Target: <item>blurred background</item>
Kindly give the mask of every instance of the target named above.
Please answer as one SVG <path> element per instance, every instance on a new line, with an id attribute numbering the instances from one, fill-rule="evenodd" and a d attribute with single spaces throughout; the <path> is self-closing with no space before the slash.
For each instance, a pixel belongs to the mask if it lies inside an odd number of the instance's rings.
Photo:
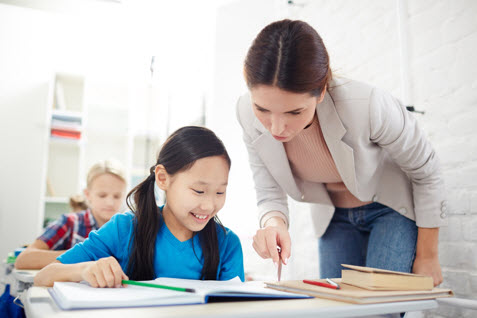
<path id="1" fill-rule="evenodd" d="M 85 174 L 90 165 L 99 159 L 115 157 L 127 166 L 129 189 L 142 180 L 155 159 L 158 149 L 169 133 L 184 125 L 204 125 L 214 130 L 225 143 L 233 162 L 231 171 L 226 205 L 219 215 L 223 223 L 239 235 L 244 251 L 246 273 L 250 279 L 262 280 L 273 279 L 275 270 L 272 263 L 257 256 L 250 245 L 258 225 L 253 184 L 241 131 L 235 117 L 235 102 L 246 90 L 242 70 L 245 55 L 254 38 L 265 25 L 284 18 L 301 19 L 311 24 L 322 37 L 329 52 L 334 75 L 360 80 L 385 89 L 424 114 L 414 113 L 440 156 L 451 206 L 448 216 L 449 225 L 440 231 L 440 256 L 444 277 L 444 287 L 451 287 L 459 297 L 477 298 L 477 132 L 477 59 L 477 0 L 379 0 L 272 0 L 174 1 L 152 0 L 0 0 L 0 136 L 1 140 L 0 173 L 0 254 L 2 258 L 15 248 L 31 242 L 40 234 L 44 223 L 68 211 L 68 198 L 84 189 Z M 283 274 L 284 280 L 318 276 L 317 241 L 312 230 L 308 208 L 290 200 L 291 212 L 292 257 Z M 435 312 L 432 317 L 457 317 L 465 314 L 450 307 Z"/>

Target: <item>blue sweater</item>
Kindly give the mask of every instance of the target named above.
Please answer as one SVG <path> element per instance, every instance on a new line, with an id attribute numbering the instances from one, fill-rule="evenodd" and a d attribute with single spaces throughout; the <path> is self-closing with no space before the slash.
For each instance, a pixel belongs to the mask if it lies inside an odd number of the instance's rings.
<path id="1" fill-rule="evenodd" d="M 116 258 L 125 273 L 128 265 L 130 248 L 130 240 L 133 233 L 133 222 L 134 214 L 130 212 L 115 215 L 98 230 L 90 233 L 88 238 L 84 242 L 77 244 L 57 258 L 61 263 L 68 264 L 97 260 L 101 258 L 112 256 Z M 161 225 L 156 238 L 154 265 L 156 277 L 165 277 L 191 279 L 200 279 L 204 260 L 198 234 L 184 242 L 179 241 L 170 231 L 162 219 Z M 227 280 L 238 276 L 244 281 L 243 255 L 240 241 L 236 234 L 226 228 L 226 234 L 219 225 L 216 225 L 220 259 L 217 272 L 217 280 Z"/>

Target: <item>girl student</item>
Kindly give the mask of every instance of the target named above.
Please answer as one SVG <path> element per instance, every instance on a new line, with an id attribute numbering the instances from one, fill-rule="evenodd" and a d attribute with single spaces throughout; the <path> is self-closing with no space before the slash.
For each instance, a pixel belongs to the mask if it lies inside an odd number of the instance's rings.
<path id="1" fill-rule="evenodd" d="M 63 214 L 59 219 L 48 225 L 44 232 L 17 257 L 15 264 L 16 269 L 40 269 L 54 261 L 57 257 L 76 244 L 83 241 L 87 238 L 91 231 L 99 229 L 102 226 L 115 214 L 120 211 L 122 203 L 126 194 L 126 183 L 125 170 L 122 164 L 116 160 L 101 160 L 95 163 L 88 172 L 87 177 L 87 185 L 83 192 L 88 206 L 78 212 Z"/>
<path id="2" fill-rule="evenodd" d="M 35 285 L 50 286 L 56 281 L 87 281 L 92 287 L 120 287 L 122 279 L 151 280 L 157 277 L 166 277 L 207 280 L 227 280 L 238 276 L 244 281 L 243 256 L 240 241 L 234 233 L 221 225 L 216 215 L 224 205 L 229 172 L 231 161 L 223 144 L 213 132 L 205 128 L 193 126 L 188 126 L 179 129 L 168 138 L 161 149 L 156 163 L 150 170 L 150 175 L 127 195 L 127 202 L 132 211 L 114 216 L 106 225 L 83 242 L 58 257 L 56 262 L 44 268 L 35 276 Z M 166 202 L 161 208 L 156 205 L 154 190 L 155 184 L 165 192 Z"/>

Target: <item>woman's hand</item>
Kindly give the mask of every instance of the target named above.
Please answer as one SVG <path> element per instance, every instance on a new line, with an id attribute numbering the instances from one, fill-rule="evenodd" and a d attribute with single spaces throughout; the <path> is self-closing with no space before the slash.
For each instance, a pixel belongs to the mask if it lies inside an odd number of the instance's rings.
<path id="1" fill-rule="evenodd" d="M 418 227 L 418 233 L 416 249 L 416 255 L 412 270 L 413 273 L 432 277 L 434 282 L 434 287 L 442 283 L 443 279 L 438 257 L 438 240 L 439 228 L 426 228 Z"/>
<path id="2" fill-rule="evenodd" d="M 123 272 L 121 267 L 117 261 L 114 257 L 110 256 L 110 257 L 103 258 L 93 262 L 89 262 L 83 269 L 81 273 L 82 280 L 86 281 L 93 287 L 120 287 L 123 279 L 128 281 L 128 277 Z"/>
<path id="3" fill-rule="evenodd" d="M 413 266 L 412 272 L 416 274 L 428 276 L 432 277 L 434 282 L 434 286 L 437 286 L 442 283 L 443 279 L 441 269 L 437 255 L 433 257 L 424 258 L 426 257 L 420 257 L 416 256 Z"/>
<path id="4" fill-rule="evenodd" d="M 291 242 L 287 227 L 283 220 L 278 217 L 271 217 L 265 224 L 264 228 L 258 230 L 253 238 L 253 246 L 256 252 L 264 259 L 271 258 L 277 266 L 280 258 L 278 253 L 277 246 L 281 248 L 281 262 L 286 265 L 290 256 L 291 248 Z"/>

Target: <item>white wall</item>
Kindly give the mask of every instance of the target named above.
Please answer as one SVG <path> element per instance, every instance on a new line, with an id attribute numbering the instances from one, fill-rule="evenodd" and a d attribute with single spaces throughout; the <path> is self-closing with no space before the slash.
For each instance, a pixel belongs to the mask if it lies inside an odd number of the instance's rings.
<path id="1" fill-rule="evenodd" d="M 138 66 L 131 62 L 126 63 L 126 53 L 130 53 L 123 41 L 124 28 L 119 23 L 116 7 L 107 8 L 110 15 L 108 24 L 98 29 L 104 22 L 101 10 L 80 15 L 25 8 L 9 5 L 0 4 L 0 41 L 2 45 L 0 52 L 0 99 L 2 123 L 1 137 L 3 148 L 1 162 L 1 182 L 0 223 L 1 228 L 0 253 L 2 258 L 15 248 L 33 241 L 40 233 L 43 221 L 41 196 L 45 191 L 47 144 L 50 129 L 47 125 L 47 108 L 51 106 L 48 102 L 49 85 L 56 71 L 88 75 L 105 74 L 110 78 L 120 79 L 133 68 Z"/>
<path id="2" fill-rule="evenodd" d="M 207 125 L 216 132 L 225 144 L 232 160 L 232 165 L 227 193 L 226 203 L 219 216 L 225 226 L 229 227 L 240 236 L 244 253 L 245 272 L 255 279 L 265 277 L 273 277 L 267 275 L 274 265 L 262 260 L 252 249 L 252 238 L 258 225 L 256 214 L 255 195 L 245 147 L 242 141 L 241 129 L 236 119 L 235 106 L 238 97 L 247 90 L 243 79 L 243 63 L 248 47 L 259 30 L 268 23 L 276 19 L 276 12 L 273 0 L 259 1 L 251 1 L 232 1 L 223 6 L 218 8 L 217 14 L 215 39 L 214 90 L 212 106 L 207 111 Z"/>
<path id="3" fill-rule="evenodd" d="M 448 214 L 449 226 L 440 230 L 440 257 L 444 278 L 443 287 L 451 287 L 458 297 L 477 298 L 477 290 L 477 132 L 475 124 L 477 118 L 477 77 L 477 63 L 475 57 L 477 46 L 477 2 L 473 1 L 407 1 L 407 8 L 411 93 L 411 101 L 417 109 L 424 110 L 426 115 L 416 115 L 440 157 L 451 209 Z M 399 82 L 400 65 L 398 52 L 397 21 L 397 2 L 392 0 L 380 1 L 361 1 L 314 1 L 304 8 L 303 15 L 321 34 L 330 52 L 333 67 L 345 76 L 366 81 L 389 90 L 402 99 L 402 89 Z M 442 307 L 428 315 L 434 317 L 444 317 L 471 316 L 476 313 L 449 307 Z"/>
<path id="4" fill-rule="evenodd" d="M 4 259 L 8 252 L 19 246 L 32 242 L 40 233 L 43 219 L 40 196 L 45 192 L 46 144 L 49 133 L 46 121 L 48 85 L 55 71 L 83 74 L 94 82 L 113 80 L 116 85 L 136 92 L 132 105 L 133 124 L 138 130 L 149 125 L 151 133 L 162 134 L 169 118 L 173 124 L 168 126 L 173 129 L 186 124 L 197 117 L 197 109 L 202 108 L 203 97 L 210 88 L 210 53 L 212 49 L 213 28 L 215 21 L 215 3 L 209 2 L 204 4 L 196 1 L 179 2 L 142 0 L 121 4 L 98 1 L 49 1 L 39 0 L 34 2 L 10 0 L 0 6 L 0 103 L 2 155 L 0 159 L 0 258 Z M 149 64 L 152 55 L 156 56 L 156 73 L 154 79 L 150 79 Z M 154 112 L 147 114 L 151 86 L 154 91 Z M 101 149 L 107 150 L 111 147 L 91 147 L 87 149 L 95 152 L 95 156 L 102 158 Z M 176 102 L 170 103 L 173 108 L 170 114 L 163 112 L 171 99 Z M 117 96 L 128 96 L 122 90 Z M 191 107 L 191 111 L 185 110 L 184 105 Z M 184 119 L 184 113 L 191 114 Z"/>
<path id="5" fill-rule="evenodd" d="M 225 225 L 229 227 L 240 236 L 244 253 L 244 262 L 246 274 L 254 279 L 263 280 L 268 280 L 276 278 L 276 271 L 271 261 L 261 259 L 252 248 L 253 237 L 258 227 L 254 186 L 250 169 L 248 163 L 248 155 L 242 140 L 242 131 L 236 119 L 235 106 L 239 96 L 247 91 L 243 76 L 243 63 L 248 49 L 258 32 L 269 23 L 287 16 L 289 9 L 285 1 L 268 0 L 264 1 L 243 0 L 230 2 L 218 8 L 217 15 L 215 50 L 214 91 L 212 107 L 207 110 L 207 123 L 224 141 L 232 159 L 232 165 L 227 200 L 226 204 L 219 216 Z M 305 272 L 318 277 L 317 247 L 310 227 L 303 227 L 293 219 L 290 225 L 290 233 L 301 232 L 301 236 L 296 236 L 292 246 L 292 257 L 288 266 L 284 266 L 282 275 L 283 279 L 291 279 L 305 276 Z M 300 211 L 302 222 L 311 221 L 310 216 L 306 206 L 298 207 L 298 203 L 290 202 L 291 209 Z"/>
<path id="6" fill-rule="evenodd" d="M 413 92 L 415 104 L 427 111 L 421 121 L 440 157 L 446 182 L 451 210 L 448 214 L 449 226 L 441 230 L 440 241 L 440 259 L 444 272 L 444 286 L 452 288 L 458 297 L 477 299 L 477 137 L 477 128 L 475 124 L 477 119 L 477 63 L 475 57 L 477 46 L 477 2 L 472 0 L 462 1 L 441 1 L 409 1 L 409 23 L 410 31 Z M 443 307 L 428 316 L 455 317 L 461 316 L 470 317 L 477 315 L 475 311 L 461 310 L 451 307 Z"/>
<path id="7" fill-rule="evenodd" d="M 0 52 L 0 106 L 2 122 L 0 130 L 2 149 L 0 172 L 0 254 L 3 260 L 9 251 L 32 239 L 41 227 L 42 217 L 38 213 L 40 204 L 39 189 L 45 189 L 45 185 L 42 181 L 44 170 L 38 168 L 46 164 L 46 107 L 51 64 L 51 60 L 48 56 L 49 47 L 53 41 L 44 41 L 42 34 L 54 32 L 55 28 L 51 21 L 26 10 L 0 5 L 0 37 L 2 45 Z"/>

